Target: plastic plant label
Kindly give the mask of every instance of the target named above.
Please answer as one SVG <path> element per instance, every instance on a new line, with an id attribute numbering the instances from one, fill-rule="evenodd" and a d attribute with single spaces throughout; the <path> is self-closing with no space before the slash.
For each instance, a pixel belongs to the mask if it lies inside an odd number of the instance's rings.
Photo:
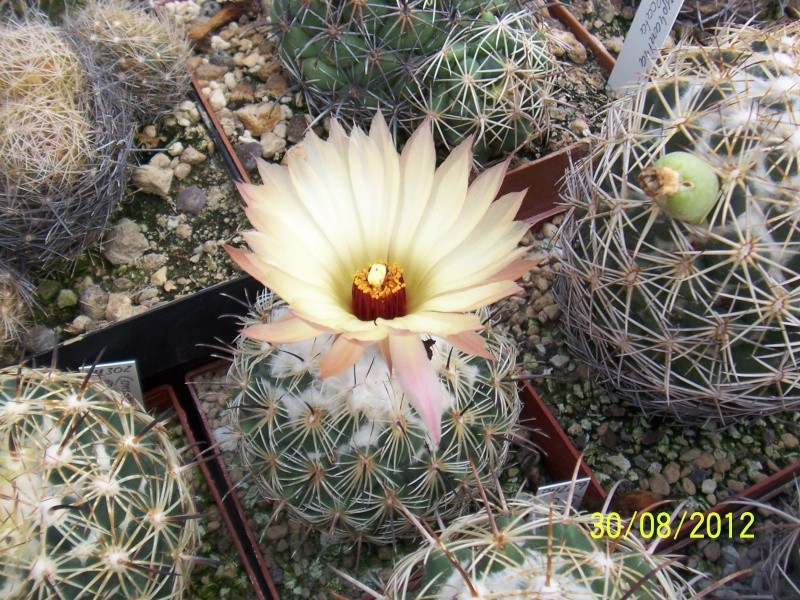
<path id="1" fill-rule="evenodd" d="M 571 481 L 539 486 L 536 496 L 546 502 L 551 502 L 565 506 L 571 490 L 572 490 L 572 500 L 571 505 L 573 509 L 578 510 L 590 483 L 590 478 L 586 477 Z"/>
<path id="2" fill-rule="evenodd" d="M 638 8 L 619 55 L 608 81 L 610 88 L 616 92 L 636 83 L 646 76 L 653 58 L 661 49 L 676 19 L 684 0 L 642 0 Z"/>
<path id="3" fill-rule="evenodd" d="M 114 362 L 98 364 L 94 366 L 93 375 L 98 377 L 101 381 L 113 389 L 135 399 L 143 406 L 143 396 L 141 388 L 137 365 L 135 360 Z M 92 368 L 84 365 L 84 367 L 80 367 L 80 371 L 87 372 Z"/>

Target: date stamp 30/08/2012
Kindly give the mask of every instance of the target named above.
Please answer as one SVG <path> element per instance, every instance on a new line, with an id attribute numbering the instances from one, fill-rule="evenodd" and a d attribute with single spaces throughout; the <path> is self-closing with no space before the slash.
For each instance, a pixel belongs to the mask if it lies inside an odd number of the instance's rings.
<path id="1" fill-rule="evenodd" d="M 615 512 L 602 513 L 598 512 L 592 513 L 592 530 L 589 534 L 594 538 L 626 539 L 631 534 L 645 540 L 660 539 L 678 539 L 685 522 L 691 527 L 688 533 L 689 539 L 716 539 L 721 538 L 747 540 L 755 538 L 752 529 L 755 519 L 754 513 L 747 511 L 737 515 L 683 511 L 678 518 L 670 512 L 636 512 L 628 519 Z"/>

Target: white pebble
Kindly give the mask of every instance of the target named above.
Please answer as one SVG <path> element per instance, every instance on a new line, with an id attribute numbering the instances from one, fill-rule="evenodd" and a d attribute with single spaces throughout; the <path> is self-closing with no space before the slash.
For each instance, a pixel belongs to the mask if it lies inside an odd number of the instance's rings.
<path id="1" fill-rule="evenodd" d="M 184 150 L 184 146 L 179 140 L 169 146 L 168 150 L 168 154 L 172 156 L 179 156 Z"/>
<path id="2" fill-rule="evenodd" d="M 191 165 L 185 162 L 180 162 L 174 167 L 173 171 L 174 177 L 179 180 L 183 180 L 190 175 L 192 169 Z"/>
<path id="3" fill-rule="evenodd" d="M 214 111 L 218 111 L 226 107 L 227 103 L 227 100 L 222 90 L 218 89 L 212 91 L 208 99 L 209 103 Z"/>
<path id="4" fill-rule="evenodd" d="M 217 35 L 211 37 L 211 48 L 215 50 L 228 50 L 231 46 L 230 42 L 226 41 L 219 36 Z"/>

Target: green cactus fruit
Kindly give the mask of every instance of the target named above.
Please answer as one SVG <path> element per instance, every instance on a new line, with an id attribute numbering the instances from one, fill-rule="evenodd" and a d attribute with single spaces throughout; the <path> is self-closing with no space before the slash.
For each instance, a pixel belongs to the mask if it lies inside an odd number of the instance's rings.
<path id="1" fill-rule="evenodd" d="M 800 23 L 764 28 L 737 26 L 717 31 L 711 44 L 702 47 L 683 42 L 657 60 L 648 82 L 610 107 L 602 139 L 592 156 L 576 164 L 567 177 L 569 212 L 559 237 L 564 266 L 553 288 L 576 352 L 611 389 L 650 412 L 671 414 L 682 420 L 732 420 L 796 408 L 800 403 L 800 285 L 800 231 L 798 227 L 800 107 Z M 696 210 L 678 198 L 653 202 L 651 174 L 664 165 L 690 174 L 696 184 L 689 196 L 704 195 L 708 204 Z"/>
<path id="2" fill-rule="evenodd" d="M 98 64 L 111 72 L 120 86 L 131 113 L 139 120 L 153 119 L 165 110 L 171 109 L 185 98 L 190 88 L 190 73 L 188 65 L 190 47 L 187 35 L 165 15 L 151 12 L 141 5 L 127 0 L 91 0 L 78 12 L 66 21 L 66 26 L 73 35 L 95 50 Z"/>
<path id="3" fill-rule="evenodd" d="M 46 22 L 43 16 L 30 13 L 28 19 L 0 24 L 0 259 L 23 271 L 33 268 L 48 268 L 65 258 L 73 258 L 99 235 L 123 194 L 127 175 L 127 158 L 132 136 L 131 122 L 122 102 L 87 48 L 76 44 L 63 30 Z"/>
<path id="4" fill-rule="evenodd" d="M 719 183 L 717 175 L 706 161 L 690 153 L 677 151 L 668 153 L 654 163 L 652 167 L 646 167 L 641 170 L 638 180 L 645 194 L 651 197 L 670 217 L 694 224 L 701 224 L 718 199 Z"/>
<path id="5" fill-rule="evenodd" d="M 618 540 L 598 536 L 597 517 L 552 506 L 535 497 L 520 497 L 474 514 L 461 517 L 449 524 L 438 536 L 426 535 L 426 540 L 419 549 L 398 562 L 381 597 L 386 600 L 460 600 L 470 598 L 517 600 L 540 598 L 579 600 L 621 600 L 626 597 L 644 600 L 673 600 L 694 597 L 694 590 L 679 567 L 672 564 L 672 557 L 656 554 L 632 534 Z"/>
<path id="6" fill-rule="evenodd" d="M 272 3 L 271 18 L 278 34 L 278 57 L 300 82 L 311 112 L 337 116 L 348 122 L 367 124 L 380 108 L 394 127 L 411 133 L 427 115 L 433 117 L 440 142 L 449 148 L 475 134 L 475 154 L 481 161 L 513 151 L 545 131 L 548 123 L 548 104 L 555 75 L 555 62 L 547 48 L 544 32 L 528 9 L 516 1 L 500 0 L 443 1 L 425 0 L 366 0 L 362 2 L 333 3 L 316 0 L 279 0 Z"/>
<path id="7" fill-rule="evenodd" d="M 485 485 L 489 487 L 506 456 L 510 439 L 515 439 L 520 406 L 515 383 L 507 378 L 513 373 L 515 356 L 512 345 L 498 333 L 488 333 L 487 342 L 497 361 L 467 356 L 438 339 L 428 347 L 450 404 L 442 418 L 442 438 L 437 448 L 430 443 L 424 424 L 404 397 L 377 349 L 368 348 L 352 370 L 320 380 L 318 358 L 332 343 L 331 335 L 304 342 L 274 346 L 242 337 L 238 341 L 228 379 L 237 392 L 231 403 L 232 415 L 239 433 L 239 451 L 244 468 L 253 474 L 264 495 L 287 508 L 294 517 L 335 539 L 386 542 L 415 533 L 403 514 L 407 512 L 431 519 L 435 513 L 444 519 L 463 510 L 475 491 L 471 461 Z M 273 320 L 287 310 L 268 294 L 261 297 L 244 324 Z"/>
<path id="8" fill-rule="evenodd" d="M 19 368 L 0 370 L 0 434 L 4 441 L 0 451 L 0 596 L 13 599 L 56 598 L 126 600 L 179 599 L 188 583 L 197 536 L 196 514 L 179 456 L 161 424 L 117 392 L 83 374 Z"/>

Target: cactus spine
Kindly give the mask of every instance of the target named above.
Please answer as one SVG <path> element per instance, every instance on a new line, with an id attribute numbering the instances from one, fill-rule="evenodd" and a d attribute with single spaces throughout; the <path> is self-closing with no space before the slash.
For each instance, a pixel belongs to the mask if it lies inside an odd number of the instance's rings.
<path id="1" fill-rule="evenodd" d="M 458 518 L 436 536 L 426 533 L 426 540 L 418 550 L 400 560 L 388 582 L 382 600 L 465 600 L 469 598 L 516 600 L 543 598 L 562 600 L 621 600 L 626 597 L 647 600 L 673 600 L 693 597 L 694 590 L 678 567 L 671 565 L 671 557 L 657 554 L 647 548 L 633 535 L 617 540 L 594 537 L 596 518 L 545 503 L 537 498 L 520 497 L 476 513 Z"/>
<path id="2" fill-rule="evenodd" d="M 115 391 L 85 375 L 22 368 L 0 370 L 0 434 L 5 441 L 0 451 L 0 595 L 4 598 L 35 598 L 178 599 L 188 583 L 197 536 L 192 498 L 184 478 L 179 455 L 160 424 Z"/>
<path id="3" fill-rule="evenodd" d="M 761 31 L 752 27 L 734 27 L 716 32 L 714 42 L 705 48 L 683 43 L 660 58 L 648 83 L 609 108 L 603 139 L 592 156 L 576 165 L 568 177 L 568 201 L 571 208 L 559 239 L 564 251 L 564 267 L 554 288 L 576 351 L 612 389 L 650 411 L 672 414 L 681 419 L 734 419 L 798 407 L 800 400 L 798 381 L 800 251 L 797 222 L 798 174 L 797 149 L 800 136 L 800 103 L 796 91 L 800 85 L 800 30 L 797 23 Z"/>
<path id="4" fill-rule="evenodd" d="M 457 514 L 474 491 L 470 461 L 474 461 L 482 479 L 488 487 L 506 457 L 509 440 L 514 437 L 520 406 L 514 382 L 506 380 L 513 370 L 515 354 L 511 345 L 498 334 L 489 334 L 489 345 L 497 358 L 496 362 L 465 355 L 437 340 L 429 348 L 451 403 L 444 415 L 442 439 L 438 447 L 432 447 L 423 423 L 407 402 L 379 353 L 371 348 L 352 370 L 320 381 L 317 356 L 333 342 L 329 335 L 305 342 L 275 346 L 240 337 L 229 374 L 229 381 L 238 391 L 232 401 L 233 417 L 240 431 L 239 447 L 244 468 L 253 473 L 264 495 L 288 508 L 295 517 L 335 538 L 385 542 L 414 533 L 403 512 L 427 517 Z M 285 309 L 265 294 L 247 319 L 247 325 L 277 318 Z"/>
<path id="5" fill-rule="evenodd" d="M 498 155 L 510 153 L 543 133 L 548 123 L 548 102 L 556 74 L 555 62 L 547 48 L 544 30 L 529 11 L 509 1 L 490 1 L 372 0 L 360 3 L 278 0 L 272 4 L 271 18 L 278 31 L 280 59 L 302 84 L 308 104 L 316 114 L 333 114 L 346 122 L 367 123 L 379 107 L 395 126 L 409 133 L 427 116 L 433 118 L 441 143 L 451 148 L 474 133 L 476 156 L 483 161 Z"/>
<path id="6" fill-rule="evenodd" d="M 170 109 L 183 99 L 189 87 L 190 73 L 187 62 L 190 51 L 188 39 L 171 20 L 159 13 L 149 12 L 139 4 L 123 0 L 92 0 L 67 21 L 66 26 L 73 34 L 95 49 L 97 63 L 112 74 L 114 79 L 122 88 L 122 97 L 136 120 L 154 119 L 163 110 Z"/>

